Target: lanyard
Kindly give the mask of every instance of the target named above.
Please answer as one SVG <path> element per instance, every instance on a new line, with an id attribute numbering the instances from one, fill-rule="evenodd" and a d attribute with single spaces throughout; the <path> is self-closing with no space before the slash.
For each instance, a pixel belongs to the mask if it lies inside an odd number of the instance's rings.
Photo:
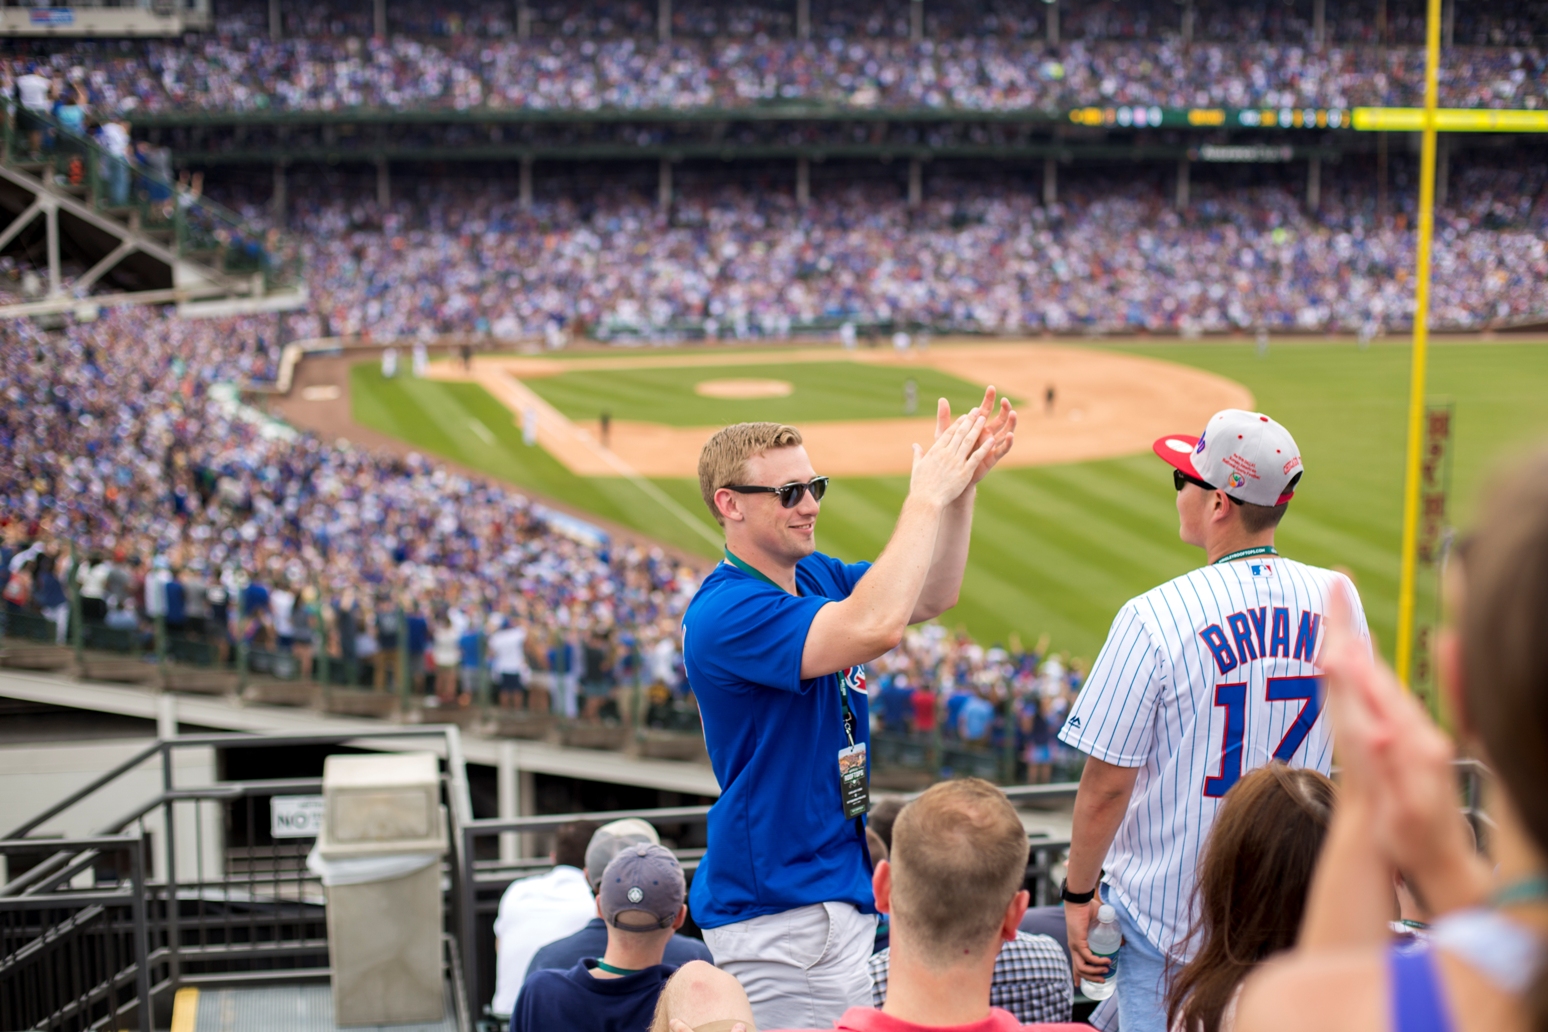
<path id="1" fill-rule="evenodd" d="M 736 568 L 745 574 L 781 590 L 785 590 L 765 574 L 730 552 L 728 546 L 724 551 L 726 559 Z"/>
<path id="2" fill-rule="evenodd" d="M 1216 560 L 1212 565 L 1217 565 L 1239 559 L 1263 555 L 1278 555 L 1277 551 L 1273 545 L 1264 545 L 1240 550 L 1227 554 Z"/>

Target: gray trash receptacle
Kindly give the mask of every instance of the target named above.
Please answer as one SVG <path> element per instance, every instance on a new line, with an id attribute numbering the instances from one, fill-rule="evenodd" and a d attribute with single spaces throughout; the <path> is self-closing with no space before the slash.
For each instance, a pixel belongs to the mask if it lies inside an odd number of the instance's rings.
<path id="1" fill-rule="evenodd" d="M 342 1026 L 439 1021 L 445 1014 L 442 954 L 443 909 L 440 859 L 448 848 L 446 817 L 440 802 L 439 762 L 433 753 L 327 757 L 324 770 L 324 821 L 310 865 L 321 875 L 327 895 L 327 916 L 335 1021 Z"/>

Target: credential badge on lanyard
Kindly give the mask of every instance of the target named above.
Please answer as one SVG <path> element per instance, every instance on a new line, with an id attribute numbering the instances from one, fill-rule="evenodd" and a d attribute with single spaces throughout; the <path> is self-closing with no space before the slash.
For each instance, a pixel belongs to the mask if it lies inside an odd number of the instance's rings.
<path id="1" fill-rule="evenodd" d="M 866 690 L 866 677 L 863 665 L 857 665 L 840 672 L 838 680 L 845 732 L 849 745 L 838 752 L 838 760 L 842 802 L 845 819 L 857 818 L 869 811 L 868 780 L 866 759 L 867 751 L 865 742 L 856 743 L 854 735 L 856 717 L 850 702 L 850 692 L 857 691 L 863 694 Z"/>

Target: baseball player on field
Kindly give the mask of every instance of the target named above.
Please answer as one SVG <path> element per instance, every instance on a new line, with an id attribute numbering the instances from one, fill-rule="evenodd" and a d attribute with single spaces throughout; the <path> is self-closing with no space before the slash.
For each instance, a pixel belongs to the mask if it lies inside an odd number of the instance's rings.
<path id="1" fill-rule="evenodd" d="M 1349 578 L 1278 555 L 1274 535 L 1303 475 L 1301 455 L 1289 431 L 1265 415 L 1230 408 L 1212 416 L 1202 436 L 1171 435 L 1154 442 L 1154 451 L 1173 468 L 1181 540 L 1205 550 L 1206 565 L 1131 599 L 1122 609 L 1058 738 L 1088 755 L 1076 797 L 1069 862 L 1062 892 L 1075 975 L 1100 982 L 1109 964 L 1088 950 L 1087 935 L 1101 901 L 1114 906 L 1124 938 L 1116 969 L 1117 990 L 1093 1020 L 1105 1019 L 1115 999 L 1121 1032 L 1166 1032 L 1167 955 L 1187 961 L 1196 865 L 1222 799 L 1244 773 L 1275 760 L 1328 773 L 1333 750 L 1315 663 L 1331 593 L 1346 590 L 1361 636 L 1368 638 L 1364 615 Z"/>

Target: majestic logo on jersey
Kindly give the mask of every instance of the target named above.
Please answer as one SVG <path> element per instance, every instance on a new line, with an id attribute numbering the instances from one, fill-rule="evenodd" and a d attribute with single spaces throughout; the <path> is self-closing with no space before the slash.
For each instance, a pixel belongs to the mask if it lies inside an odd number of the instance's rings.
<path id="1" fill-rule="evenodd" d="M 1079 728 L 1083 726 L 1080 719 L 1078 716 L 1072 717 L 1068 720 L 1067 725 L 1072 728 Z"/>

